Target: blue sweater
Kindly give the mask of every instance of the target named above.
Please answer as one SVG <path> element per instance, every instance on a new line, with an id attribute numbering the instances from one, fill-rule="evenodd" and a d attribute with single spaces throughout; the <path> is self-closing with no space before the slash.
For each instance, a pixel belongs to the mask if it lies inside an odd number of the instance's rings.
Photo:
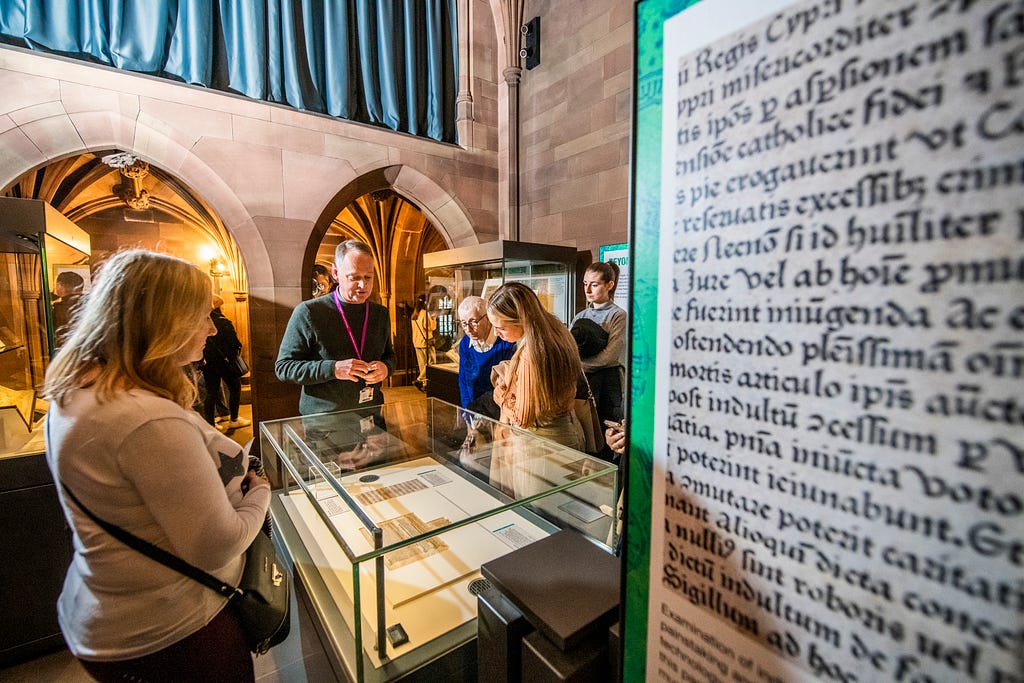
<path id="1" fill-rule="evenodd" d="M 472 347 L 469 336 L 464 334 L 459 344 L 459 380 L 460 396 L 462 407 L 467 407 L 470 402 L 493 389 L 490 379 L 491 369 L 500 362 L 511 358 L 516 348 L 514 343 L 505 341 L 499 338 L 487 352 L 480 353 Z"/>

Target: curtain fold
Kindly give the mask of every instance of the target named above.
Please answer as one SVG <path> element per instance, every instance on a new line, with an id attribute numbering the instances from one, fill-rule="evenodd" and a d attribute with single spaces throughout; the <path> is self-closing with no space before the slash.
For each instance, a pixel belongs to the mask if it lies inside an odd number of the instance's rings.
<path id="1" fill-rule="evenodd" d="M 325 36 L 330 36 L 330 40 L 324 40 L 324 58 L 323 62 L 326 108 L 330 115 L 338 117 L 366 121 L 366 107 L 359 105 L 361 90 L 358 86 L 361 77 L 349 66 L 355 62 L 350 55 L 356 54 L 357 37 L 357 25 L 354 15 L 354 8 L 350 2 L 326 2 L 324 13 Z"/>
<path id="2" fill-rule="evenodd" d="M 456 54 L 456 0 L 183 0 L 0 0 L 0 37 L 5 42 L 236 93 L 249 97 L 449 142 L 455 142 Z"/>
<path id="3" fill-rule="evenodd" d="M 219 38 L 216 43 L 218 49 L 223 51 L 214 62 L 214 78 L 220 83 L 220 87 L 255 99 L 279 102 L 284 100 L 274 98 L 272 89 L 268 89 L 269 73 L 276 69 L 276 63 L 268 58 L 281 56 L 280 40 L 275 30 L 279 18 L 275 2 L 265 2 L 261 0 L 219 0 L 217 7 L 218 17 L 214 20 L 219 29 Z M 268 44 L 277 46 L 277 50 L 268 50 Z"/>
<path id="4" fill-rule="evenodd" d="M 211 3 L 207 0 L 180 0 L 176 3 L 170 2 L 166 3 L 170 25 L 167 56 L 163 69 L 165 74 L 179 78 L 187 83 L 203 85 L 212 84 L 213 45 L 213 16 Z"/>
<path id="5" fill-rule="evenodd" d="M 403 5 L 404 18 L 408 25 L 415 26 L 417 30 L 405 31 L 402 48 L 405 77 L 403 83 L 403 114 L 410 132 L 421 136 L 425 128 L 424 121 L 420 116 L 420 110 L 417 104 L 419 100 L 421 82 L 425 87 L 428 81 L 423 78 L 424 74 L 415 58 L 420 52 L 419 42 L 426 25 L 425 18 L 420 10 L 425 3 L 420 0 L 404 0 Z M 421 66 L 425 69 L 429 68 L 429 62 L 424 62 Z"/>
<path id="6" fill-rule="evenodd" d="M 396 18 L 390 3 L 376 3 L 377 11 L 377 79 L 380 85 L 380 101 L 383 123 L 389 127 L 396 129 L 401 119 L 399 111 L 400 93 L 399 86 L 404 60 L 402 59 L 400 34 L 396 29 Z M 360 52 L 360 58 L 364 59 L 373 54 L 372 47 L 368 45 Z"/>
<path id="7" fill-rule="evenodd" d="M 178 3 L 146 2 L 137 2 L 133 0 L 111 0 L 108 7 L 109 51 L 112 65 L 120 69 L 152 73 L 164 71 L 168 50 L 168 35 L 171 24 L 171 5 Z"/>

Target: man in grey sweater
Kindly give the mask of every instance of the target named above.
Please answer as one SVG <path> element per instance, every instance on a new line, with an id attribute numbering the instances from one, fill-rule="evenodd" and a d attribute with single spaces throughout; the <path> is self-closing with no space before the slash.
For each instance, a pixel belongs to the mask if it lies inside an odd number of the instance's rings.
<path id="1" fill-rule="evenodd" d="M 375 274 L 374 259 L 370 247 L 362 242 L 349 240 L 337 245 L 332 272 L 339 284 L 333 293 L 302 302 L 292 312 L 274 368 L 279 380 L 303 385 L 298 411 L 303 415 L 361 408 L 366 408 L 379 419 L 379 406 L 383 405 L 382 383 L 394 370 L 397 359 L 392 346 L 390 317 L 386 307 L 368 301 L 373 290 Z"/>

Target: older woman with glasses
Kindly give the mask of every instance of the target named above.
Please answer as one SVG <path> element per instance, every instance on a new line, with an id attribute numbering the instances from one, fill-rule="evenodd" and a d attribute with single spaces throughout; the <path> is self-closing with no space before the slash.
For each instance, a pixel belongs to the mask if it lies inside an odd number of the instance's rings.
<path id="1" fill-rule="evenodd" d="M 469 296 L 461 301 L 458 310 L 460 324 L 465 334 L 459 342 L 459 378 L 460 400 L 463 408 L 495 419 L 499 418 L 499 411 L 492 394 L 493 390 L 490 378 L 492 368 L 499 363 L 512 357 L 515 350 L 515 344 L 498 337 L 487 316 L 487 302 L 479 296 Z"/>

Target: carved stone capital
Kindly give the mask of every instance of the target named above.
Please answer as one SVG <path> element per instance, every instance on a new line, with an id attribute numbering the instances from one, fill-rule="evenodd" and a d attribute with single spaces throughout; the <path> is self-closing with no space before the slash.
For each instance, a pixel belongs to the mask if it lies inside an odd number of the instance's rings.
<path id="1" fill-rule="evenodd" d="M 516 86 L 520 83 L 523 69 L 518 66 L 511 66 L 505 68 L 502 73 L 503 76 L 507 85 L 512 86 Z"/>

